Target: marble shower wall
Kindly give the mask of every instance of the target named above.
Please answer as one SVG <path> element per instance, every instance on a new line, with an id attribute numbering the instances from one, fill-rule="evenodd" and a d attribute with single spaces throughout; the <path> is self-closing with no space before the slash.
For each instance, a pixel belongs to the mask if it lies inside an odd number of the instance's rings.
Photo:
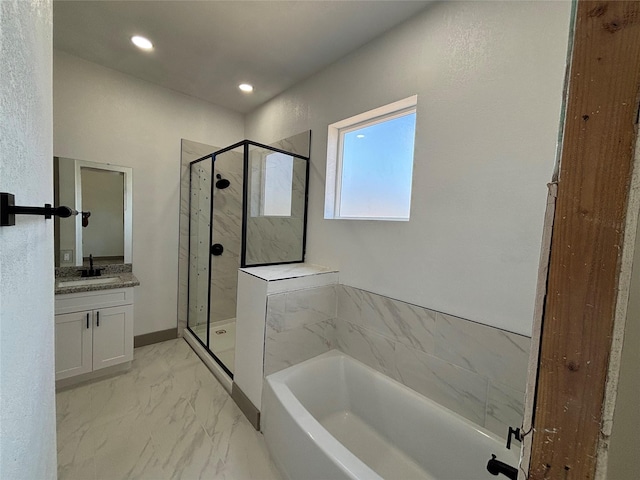
<path id="1" fill-rule="evenodd" d="M 328 351 L 336 347 L 335 334 L 335 324 L 337 304 L 337 294 L 338 284 L 268 295 L 267 302 L 264 366 L 264 375 L 268 375 Z"/>
<path id="2" fill-rule="evenodd" d="M 427 309 L 344 285 L 337 287 L 338 304 L 335 325 L 335 343 L 340 350 L 413 389 L 504 438 L 509 426 L 517 427 L 522 424 L 523 403 L 530 344 L 530 338 Z"/>
<path id="3" fill-rule="evenodd" d="M 270 144 L 271 147 L 306 157 L 310 157 L 310 151 L 311 133 L 310 129 L 305 131 Z"/>
<path id="4" fill-rule="evenodd" d="M 240 256 L 242 236 L 242 205 L 243 183 L 243 153 L 234 151 L 229 151 L 217 156 L 214 165 L 214 183 L 219 173 L 221 178 L 229 180 L 230 184 L 226 189 L 220 189 L 214 188 L 213 211 L 213 234 L 212 243 L 223 244 L 224 250 L 220 256 L 211 256 L 211 323 L 235 318 L 238 275 L 237 271 L 240 266 Z"/>

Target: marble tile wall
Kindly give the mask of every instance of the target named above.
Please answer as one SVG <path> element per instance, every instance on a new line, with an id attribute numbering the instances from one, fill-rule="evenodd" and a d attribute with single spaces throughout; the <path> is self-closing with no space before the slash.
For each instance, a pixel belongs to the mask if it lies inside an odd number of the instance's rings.
<path id="1" fill-rule="evenodd" d="M 311 130 L 308 130 L 271 144 L 269 146 L 282 150 L 306 157 L 310 157 Z"/>
<path id="2" fill-rule="evenodd" d="M 247 254 L 246 259 L 247 265 L 258 265 L 272 263 L 298 261 L 302 260 L 302 243 L 304 224 L 303 218 L 283 217 L 256 217 L 248 221 L 247 228 Z"/>
<path id="3" fill-rule="evenodd" d="M 505 438 L 509 426 L 520 426 L 522 421 L 523 403 L 530 342 L 530 338 L 434 311 L 341 284 L 337 289 L 337 317 L 335 321 L 335 344 L 342 351 L 495 433 Z"/>
<path id="4" fill-rule="evenodd" d="M 337 302 L 337 285 L 326 285 L 324 286 L 268 295 L 267 304 L 264 368 L 264 374 L 268 375 L 287 367 L 296 364 L 330 350 L 336 348 L 335 335 L 335 325 Z"/>
<path id="5" fill-rule="evenodd" d="M 214 182 L 220 174 L 222 179 L 227 179 L 230 183 L 226 189 L 214 189 L 213 216 L 213 234 L 212 243 L 220 243 L 225 249 L 221 255 L 211 257 L 211 322 L 218 322 L 236 317 L 237 275 L 237 271 L 240 266 L 240 257 L 242 238 L 242 205 L 243 183 L 243 156 L 241 152 L 229 151 L 217 156 L 214 165 Z"/>

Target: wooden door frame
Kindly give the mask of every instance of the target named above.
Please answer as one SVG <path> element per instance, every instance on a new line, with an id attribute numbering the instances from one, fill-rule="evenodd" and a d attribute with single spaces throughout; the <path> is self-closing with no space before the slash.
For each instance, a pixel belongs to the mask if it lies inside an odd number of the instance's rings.
<path id="1" fill-rule="evenodd" d="M 639 109 L 640 81 L 640 2 L 578 0 L 566 105 L 565 121 L 555 204 L 551 194 L 548 221 L 553 222 L 550 230 L 548 263 L 541 261 L 541 272 L 549 271 L 543 281 L 545 294 L 540 296 L 541 323 L 534 326 L 534 345 L 540 348 L 531 356 L 538 359 L 530 432 L 525 419 L 525 468 L 519 478 L 540 479 L 583 479 L 604 478 L 606 471 L 606 452 L 617 382 L 619 350 L 623 333 L 636 222 L 638 217 L 637 174 L 633 170 Z"/>

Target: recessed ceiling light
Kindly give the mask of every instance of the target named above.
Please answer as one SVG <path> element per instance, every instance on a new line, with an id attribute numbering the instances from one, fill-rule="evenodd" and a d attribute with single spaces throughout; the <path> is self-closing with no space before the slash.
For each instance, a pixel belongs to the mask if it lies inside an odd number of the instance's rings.
<path id="1" fill-rule="evenodd" d="M 130 38 L 132 39 L 131 40 L 135 45 L 141 49 L 145 50 L 149 50 L 153 49 L 153 45 L 150 40 L 144 37 L 140 36 L 134 36 Z"/>
<path id="2" fill-rule="evenodd" d="M 244 92 L 252 92 L 253 90 L 253 86 L 249 84 L 240 84 L 238 88 Z"/>
<path id="3" fill-rule="evenodd" d="M 365 135 L 361 134 L 358 134 L 356 137 L 360 139 L 363 138 L 365 138 Z"/>

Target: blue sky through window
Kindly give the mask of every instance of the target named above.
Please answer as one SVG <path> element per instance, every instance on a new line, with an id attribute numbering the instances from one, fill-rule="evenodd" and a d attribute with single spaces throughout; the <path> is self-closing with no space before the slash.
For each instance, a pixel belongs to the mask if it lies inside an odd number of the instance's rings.
<path id="1" fill-rule="evenodd" d="M 340 217 L 376 217 L 409 218 L 416 117 L 415 111 L 405 115 L 361 128 L 344 134 L 343 143 L 342 172 L 342 181 L 340 203 Z"/>

